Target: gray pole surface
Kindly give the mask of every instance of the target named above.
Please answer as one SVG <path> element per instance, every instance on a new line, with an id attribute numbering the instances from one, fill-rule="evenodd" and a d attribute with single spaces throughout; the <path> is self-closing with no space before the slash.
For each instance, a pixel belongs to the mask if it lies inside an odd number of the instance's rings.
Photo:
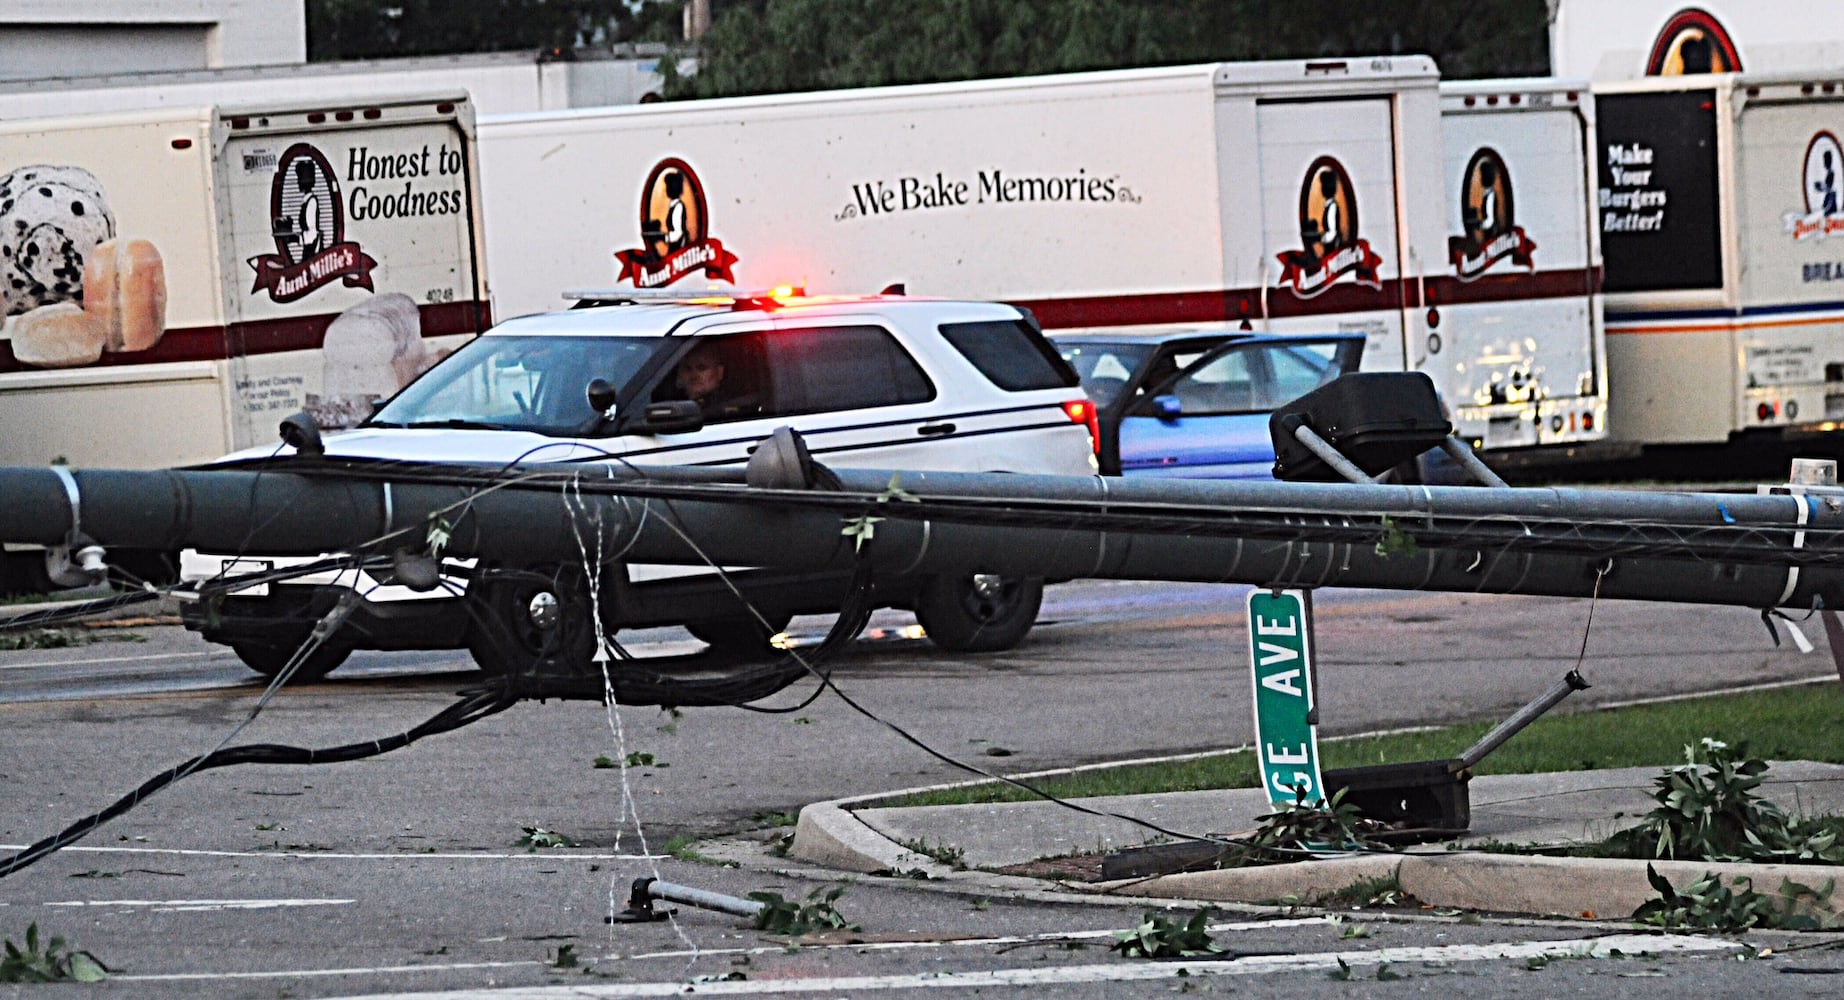
<path id="1" fill-rule="evenodd" d="M 289 459 L 263 467 L 141 472 L 0 468 L 0 541 L 61 544 L 76 530 L 104 546 L 200 550 L 226 554 L 316 554 L 353 548 L 422 550 L 435 515 L 451 527 L 446 553 L 517 565 L 577 561 L 582 542 L 600 557 L 645 562 L 771 566 L 791 570 L 844 568 L 854 560 L 854 540 L 840 533 L 844 520 L 867 513 L 879 517 L 869 556 L 884 573 L 983 572 L 1065 579 L 1082 577 L 1583 596 L 1656 600 L 1754 607 L 1844 606 L 1844 507 L 1831 497 L 1650 493 L 1625 491 L 1187 481 L 919 472 L 898 473 L 901 489 L 921 502 L 884 496 L 894 475 L 889 471 L 839 470 L 843 491 L 746 488 L 741 470 L 549 465 L 499 468 Z"/>

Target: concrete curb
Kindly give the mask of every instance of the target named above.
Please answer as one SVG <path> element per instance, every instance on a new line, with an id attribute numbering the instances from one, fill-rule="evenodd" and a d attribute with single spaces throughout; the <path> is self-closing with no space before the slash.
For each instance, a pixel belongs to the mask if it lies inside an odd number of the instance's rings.
<path id="1" fill-rule="evenodd" d="M 1646 876 L 1647 861 L 1459 853 L 1444 855 L 1381 855 L 1251 868 L 1199 872 L 1093 885 L 1094 890 L 1108 894 L 1247 903 L 1272 903 L 1284 900 L 1313 904 L 1363 880 L 1395 877 L 1404 892 L 1431 907 L 1584 919 L 1625 919 L 1656 895 Z M 1680 890 L 1710 872 L 1732 889 L 1737 878 L 1749 879 L 1755 891 L 1775 897 L 1784 879 L 1820 890 L 1828 881 L 1844 886 L 1844 867 L 1660 861 L 1650 864 Z M 1808 897 L 1795 905 L 1795 912 L 1823 917 Z"/>
<path id="2" fill-rule="evenodd" d="M 952 870 L 933 859 L 898 845 L 864 823 L 846 808 L 849 799 L 805 806 L 800 812 L 788 856 L 832 868 L 868 874 L 885 870 L 903 871 L 917 869 L 927 872 L 931 878 L 947 878 Z"/>
<path id="3" fill-rule="evenodd" d="M 1647 861 L 1463 852 L 1367 855 L 1252 868 L 1206 871 L 1093 884 L 1060 883 L 1061 889 L 1110 898 L 1132 897 L 1251 904 L 1314 904 L 1365 880 L 1396 878 L 1403 892 L 1432 907 L 1549 917 L 1623 920 L 1656 895 L 1646 876 Z M 829 868 L 864 873 L 921 869 L 934 879 L 1014 888 L 1020 878 L 979 869 L 957 871 L 901 845 L 868 820 L 901 830 L 890 815 L 924 811 L 878 807 L 903 792 L 817 803 L 802 809 L 787 856 Z M 1708 874 L 1718 875 L 1724 886 L 1738 892 L 1737 878 L 1785 908 L 1779 893 L 1784 880 L 1822 891 L 1828 883 L 1844 889 L 1844 866 L 1785 865 L 1659 861 L 1650 864 L 1679 890 Z M 991 815 L 976 813 L 980 827 L 997 822 L 1013 836 L 1024 836 L 1026 853 L 1053 843 L 1032 838 L 1033 824 L 1020 818 Z M 1807 898 L 1795 902 L 1794 912 L 1836 918 Z M 943 848 L 960 848 L 952 835 L 941 837 Z M 854 809 L 880 809 L 873 817 L 860 817 Z"/>

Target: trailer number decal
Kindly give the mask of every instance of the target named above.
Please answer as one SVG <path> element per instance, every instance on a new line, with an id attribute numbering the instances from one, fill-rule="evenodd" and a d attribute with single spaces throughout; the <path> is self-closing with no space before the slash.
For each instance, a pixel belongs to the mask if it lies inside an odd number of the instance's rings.
<path id="1" fill-rule="evenodd" d="M 1344 167 L 1332 156 L 1321 156 L 1310 164 L 1301 190 L 1298 213 L 1302 248 L 1277 254 L 1282 270 L 1278 282 L 1289 287 L 1297 297 L 1308 298 L 1318 295 L 1347 272 L 1355 282 L 1372 288 L 1382 288 L 1377 270 L 1383 261 L 1360 236 L 1355 191 Z"/>
<path id="2" fill-rule="evenodd" d="M 709 236 L 708 204 L 700 181 L 688 164 L 674 157 L 661 160 L 651 171 L 642 190 L 639 220 L 643 247 L 619 251 L 614 255 L 622 266 L 616 282 L 631 280 L 637 288 L 654 288 L 672 284 L 688 274 L 702 270 L 706 277 L 714 281 L 735 282 L 732 269 L 739 259 L 723 247 L 722 242 Z"/>
<path id="3" fill-rule="evenodd" d="M 1533 253 L 1537 246 L 1514 220 L 1514 197 L 1509 172 L 1501 156 L 1490 147 L 1481 147 L 1472 156 L 1460 181 L 1462 235 L 1449 238 L 1450 257 L 1460 281 L 1469 281 L 1478 277 L 1500 260 L 1509 257 L 1513 265 L 1534 271 Z"/>

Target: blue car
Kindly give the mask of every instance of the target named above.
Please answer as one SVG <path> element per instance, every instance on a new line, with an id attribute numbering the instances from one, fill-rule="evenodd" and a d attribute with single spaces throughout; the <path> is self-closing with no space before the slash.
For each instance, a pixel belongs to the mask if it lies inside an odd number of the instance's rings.
<path id="1" fill-rule="evenodd" d="M 1050 338 L 1061 355 L 1075 369 L 1097 412 L 1097 456 L 1104 475 L 1229 479 L 1271 479 L 1275 456 L 1267 422 L 1271 410 L 1345 373 L 1357 370 L 1365 341 L 1362 334 L 1281 335 L 1246 332 L 1189 332 L 1171 335 L 1074 333 Z"/>

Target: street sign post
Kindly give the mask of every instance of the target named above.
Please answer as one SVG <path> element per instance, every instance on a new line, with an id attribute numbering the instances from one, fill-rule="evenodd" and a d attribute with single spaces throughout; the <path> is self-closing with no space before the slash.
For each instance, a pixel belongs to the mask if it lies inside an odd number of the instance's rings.
<path id="1" fill-rule="evenodd" d="M 1264 785 L 1271 802 L 1278 807 L 1289 804 L 1323 805 L 1324 799 L 1316 738 L 1317 718 L 1315 707 L 1310 592 L 1305 590 L 1257 590 L 1249 592 L 1247 604 L 1257 751 Z"/>

